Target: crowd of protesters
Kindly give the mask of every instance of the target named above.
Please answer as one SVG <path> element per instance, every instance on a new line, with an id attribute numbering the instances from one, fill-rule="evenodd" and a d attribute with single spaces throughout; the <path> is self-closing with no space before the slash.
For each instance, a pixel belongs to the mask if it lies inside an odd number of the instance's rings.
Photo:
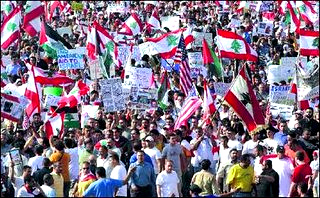
<path id="1" fill-rule="evenodd" d="M 62 139 L 55 136 L 47 138 L 42 114 L 34 114 L 29 129 L 22 130 L 22 121 L 17 123 L 1 118 L 1 197 L 32 197 L 36 196 L 59 197 L 79 197 L 83 196 L 110 197 L 183 197 L 197 196 L 274 197 L 300 196 L 305 197 L 319 197 L 319 124 L 318 97 L 310 102 L 310 107 L 302 110 L 296 107 L 290 120 L 272 116 L 268 110 L 269 86 L 267 79 L 267 66 L 273 64 L 279 64 L 280 57 L 297 57 L 296 33 L 291 33 L 283 27 L 284 16 L 278 13 L 278 3 L 270 2 L 271 10 L 276 14 L 272 36 L 252 35 L 253 30 L 261 20 L 262 14 L 248 10 L 236 14 L 236 4 L 231 4 L 229 12 L 222 12 L 220 7 L 214 2 L 205 2 L 169 1 L 157 3 L 160 17 L 177 15 L 181 16 L 180 27 L 192 27 L 194 31 L 212 33 L 213 39 L 216 35 L 216 29 L 235 31 L 246 39 L 259 55 L 258 62 L 223 59 L 223 80 L 210 74 L 206 77 L 200 75 L 192 80 L 200 94 L 203 95 L 203 81 L 207 78 L 209 89 L 214 89 L 214 82 L 231 82 L 236 76 L 240 66 L 247 65 L 250 70 L 252 84 L 266 121 L 266 127 L 249 134 L 244 123 L 227 103 L 223 102 L 209 122 L 204 122 L 201 107 L 196 111 L 187 124 L 174 130 L 174 125 L 182 105 L 186 97 L 179 89 L 179 76 L 171 71 L 170 78 L 172 88 L 169 97 L 170 106 L 164 110 L 158 108 L 154 111 L 127 109 L 123 111 L 108 113 L 104 111 L 98 79 L 90 79 L 88 64 L 85 70 L 66 71 L 65 74 L 75 79 L 87 79 L 91 82 L 89 96 L 82 99 L 85 104 L 98 104 L 100 108 L 96 116 L 89 119 L 83 128 L 65 128 Z M 4 65 L 10 82 L 4 88 L 7 93 L 17 92 L 21 86 L 28 81 L 28 70 L 25 63 L 31 63 L 55 75 L 59 69 L 56 59 L 45 57 L 36 37 L 31 38 L 23 32 L 18 46 L 11 46 L 7 51 L 1 51 L 1 56 L 10 57 L 11 61 L 8 65 Z M 52 18 L 51 26 L 55 29 L 62 27 L 70 27 L 73 31 L 70 37 L 67 33 L 62 37 L 74 47 L 86 47 L 86 36 L 77 28 L 79 20 L 90 24 L 95 20 L 107 30 L 115 33 L 131 14 L 107 13 L 108 2 L 90 1 L 84 3 L 85 13 L 62 13 Z M 160 78 L 162 71 L 159 58 L 156 54 L 132 65 L 152 68 L 155 77 L 156 87 L 160 85 Z M 128 2 L 130 9 L 134 9 L 144 22 L 151 16 L 153 6 L 142 1 Z M 18 148 L 21 163 L 15 165 L 9 153 L 13 148 Z M 231 17 L 237 17 L 242 22 L 239 28 L 228 28 Z M 144 38 L 154 36 L 146 31 L 133 39 L 136 44 L 142 43 Z M 116 69 L 116 76 L 120 76 L 123 68 Z M 96 146 L 101 140 L 105 140 L 107 145 Z M 278 82 L 279 85 L 289 85 L 291 82 Z M 82 104 L 78 104 L 79 116 Z M 159 33 L 169 31 L 163 28 Z M 305 27 L 313 30 L 311 25 Z M 199 51 L 193 48 L 188 51 Z"/>

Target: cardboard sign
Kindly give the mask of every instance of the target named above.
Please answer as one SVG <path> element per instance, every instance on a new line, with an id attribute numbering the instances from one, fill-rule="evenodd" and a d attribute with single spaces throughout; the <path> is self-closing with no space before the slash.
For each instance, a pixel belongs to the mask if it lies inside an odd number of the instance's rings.
<path id="1" fill-rule="evenodd" d="M 62 28 L 57 28 L 57 31 L 61 37 L 62 36 L 65 34 L 68 34 L 70 38 L 71 34 L 72 36 L 72 31 L 71 27 L 60 27 Z"/>
<path id="2" fill-rule="evenodd" d="M 272 35 L 273 31 L 273 23 L 264 22 L 260 22 L 258 25 L 257 32 L 258 34 L 267 35 Z"/>
<path id="3" fill-rule="evenodd" d="M 201 74 L 205 77 L 207 77 L 207 68 L 204 66 L 199 66 L 201 67 L 196 67 L 190 68 L 191 78 L 195 78 L 198 77 L 199 74 Z"/>
<path id="4" fill-rule="evenodd" d="M 269 97 L 269 101 L 272 103 L 287 105 L 294 105 L 295 101 L 295 94 L 290 93 L 291 86 L 290 85 L 282 86 L 278 86 L 272 85 L 270 86 Z"/>
<path id="5" fill-rule="evenodd" d="M 1 93 L 1 117 L 5 118 L 12 121 L 17 122 L 19 121 L 25 109 L 28 102 L 24 97 L 20 97 L 20 98 L 10 95 L 3 93 Z"/>
<path id="6" fill-rule="evenodd" d="M 202 52 L 188 52 L 188 56 L 189 64 L 190 68 L 200 68 L 204 65 L 203 64 Z"/>
<path id="7" fill-rule="evenodd" d="M 99 109 L 99 106 L 97 105 L 84 105 L 82 106 L 81 119 L 81 128 L 83 128 L 86 124 L 90 117 L 91 118 L 96 118 L 97 113 Z"/>
<path id="8" fill-rule="evenodd" d="M 298 74 L 298 100 L 308 100 L 319 96 L 319 57 L 316 58 L 310 61 L 302 68 L 299 67 Z"/>
<path id="9" fill-rule="evenodd" d="M 228 24 L 228 28 L 235 28 L 240 27 L 241 23 L 241 20 L 233 18 L 232 18 L 230 23 Z"/>
<path id="10" fill-rule="evenodd" d="M 58 106 L 58 102 L 60 101 L 61 97 L 62 96 L 47 95 L 45 101 L 45 107 L 47 107 L 47 108 L 51 106 Z"/>
<path id="11" fill-rule="evenodd" d="M 100 82 L 101 90 L 101 94 L 104 105 L 106 112 L 113 112 L 123 110 L 125 109 L 125 104 L 124 97 L 122 93 L 122 88 L 121 79 L 119 78 L 111 78 L 109 79 L 105 79 L 101 81 Z"/>
<path id="12" fill-rule="evenodd" d="M 130 53 L 130 46 L 118 46 L 118 60 L 120 60 L 123 66 L 126 66 L 127 60 L 128 62 L 128 57 Z M 141 60 L 141 56 L 142 56 L 140 52 L 140 50 L 138 46 L 133 46 L 133 49 L 131 58 L 135 60 L 137 61 L 135 62 L 139 62 Z"/>
<path id="13" fill-rule="evenodd" d="M 98 79 L 103 77 L 102 73 L 99 59 L 95 59 L 97 60 L 91 60 L 89 63 L 90 75 L 91 79 Z"/>
<path id="14" fill-rule="evenodd" d="M 152 73 L 152 69 L 150 68 L 145 68 L 129 67 L 131 68 L 126 71 L 124 82 L 125 86 L 129 87 L 134 86 L 138 87 L 139 88 L 149 88 L 149 87 L 151 84 Z"/>
<path id="15" fill-rule="evenodd" d="M 128 104 L 128 108 L 135 109 L 150 109 L 152 106 L 152 102 L 157 100 L 157 89 L 140 89 L 137 87 L 132 87 L 131 90 L 130 97 L 130 101 Z"/>
<path id="16" fill-rule="evenodd" d="M 60 70 L 75 69 L 84 69 L 84 64 L 83 57 L 84 53 L 82 53 L 82 49 L 74 49 L 70 50 L 59 50 L 57 54 L 58 65 Z"/>
<path id="17" fill-rule="evenodd" d="M 213 41 L 212 34 L 210 33 L 199 32 L 193 31 L 192 34 L 194 36 L 195 40 L 192 44 L 193 47 L 202 47 L 202 42 L 203 38 L 205 38 L 209 45 L 210 46 L 212 45 Z"/>
<path id="18" fill-rule="evenodd" d="M 291 116 L 292 117 L 294 106 L 290 105 L 284 105 L 280 104 L 270 103 L 270 111 L 273 118 L 275 119 L 279 117 L 286 120 L 290 120 Z"/>
<path id="19" fill-rule="evenodd" d="M 109 2 L 108 4 L 107 11 L 112 13 L 116 12 L 120 13 L 124 13 L 128 11 L 128 7 L 129 3 L 124 1 L 120 1 L 116 3 L 114 2 Z"/>
<path id="20" fill-rule="evenodd" d="M 164 16 L 166 17 L 161 17 L 160 19 L 161 23 L 161 27 L 162 29 L 166 27 L 169 28 L 170 31 L 178 30 L 179 28 L 179 24 L 180 26 L 179 22 L 180 18 L 179 16 Z"/>
<path id="21" fill-rule="evenodd" d="M 214 81 L 214 86 L 215 92 L 216 94 L 222 97 L 224 97 L 229 88 L 230 88 L 231 84 L 231 83 L 215 82 Z"/>

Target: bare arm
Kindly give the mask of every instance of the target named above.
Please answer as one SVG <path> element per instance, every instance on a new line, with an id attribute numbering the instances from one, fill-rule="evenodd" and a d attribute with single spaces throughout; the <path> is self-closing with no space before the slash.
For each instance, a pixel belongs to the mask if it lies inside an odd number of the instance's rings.
<path id="1" fill-rule="evenodd" d="M 297 184 L 293 182 L 292 182 L 290 187 L 289 196 L 290 197 L 292 197 L 294 189 L 296 188 Z"/>
<path id="2" fill-rule="evenodd" d="M 157 187 L 157 193 L 158 197 L 161 197 L 161 189 L 160 185 L 155 186 Z"/>
<path id="3" fill-rule="evenodd" d="M 123 181 L 123 185 L 127 184 L 130 178 L 136 169 L 136 167 L 130 167 L 126 176 L 124 180 Z"/>

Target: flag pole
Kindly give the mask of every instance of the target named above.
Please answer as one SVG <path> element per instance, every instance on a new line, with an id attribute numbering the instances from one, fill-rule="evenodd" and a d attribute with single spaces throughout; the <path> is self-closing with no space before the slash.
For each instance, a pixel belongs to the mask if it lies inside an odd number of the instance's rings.
<path id="1" fill-rule="evenodd" d="M 218 56 L 220 64 L 223 70 L 222 71 L 222 81 L 224 84 L 224 73 L 223 75 L 224 70 L 221 57 L 220 49 L 217 47 L 218 49 Z M 218 31 L 217 27 L 215 27 L 216 35 L 217 37 L 218 35 Z"/>
<path id="2" fill-rule="evenodd" d="M 296 70 L 295 74 L 296 82 L 297 92 L 295 96 L 296 106 L 297 109 L 300 110 L 301 110 L 301 109 L 298 99 L 298 64 L 300 57 L 300 50 L 299 50 L 296 61 L 295 66 L 295 70 Z"/>

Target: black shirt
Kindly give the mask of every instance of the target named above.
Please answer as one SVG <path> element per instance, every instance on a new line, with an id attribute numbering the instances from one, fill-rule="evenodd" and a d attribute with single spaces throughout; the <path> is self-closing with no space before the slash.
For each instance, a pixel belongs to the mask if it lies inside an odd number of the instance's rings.
<path id="1" fill-rule="evenodd" d="M 260 178 L 260 181 L 258 185 L 257 183 L 257 189 L 258 197 L 279 197 L 279 176 L 277 172 L 272 169 L 270 170 L 264 170 L 261 174 L 261 175 L 265 175 L 273 177 L 275 181 L 274 182 L 270 182 L 268 181 L 264 178 Z"/>
<path id="2" fill-rule="evenodd" d="M 47 167 L 43 167 L 42 169 L 38 170 L 33 173 L 33 178 L 34 176 L 35 181 L 37 181 L 40 186 L 44 184 L 43 179 L 43 178 L 45 174 L 49 174 L 51 173 L 51 169 L 50 169 Z"/>

